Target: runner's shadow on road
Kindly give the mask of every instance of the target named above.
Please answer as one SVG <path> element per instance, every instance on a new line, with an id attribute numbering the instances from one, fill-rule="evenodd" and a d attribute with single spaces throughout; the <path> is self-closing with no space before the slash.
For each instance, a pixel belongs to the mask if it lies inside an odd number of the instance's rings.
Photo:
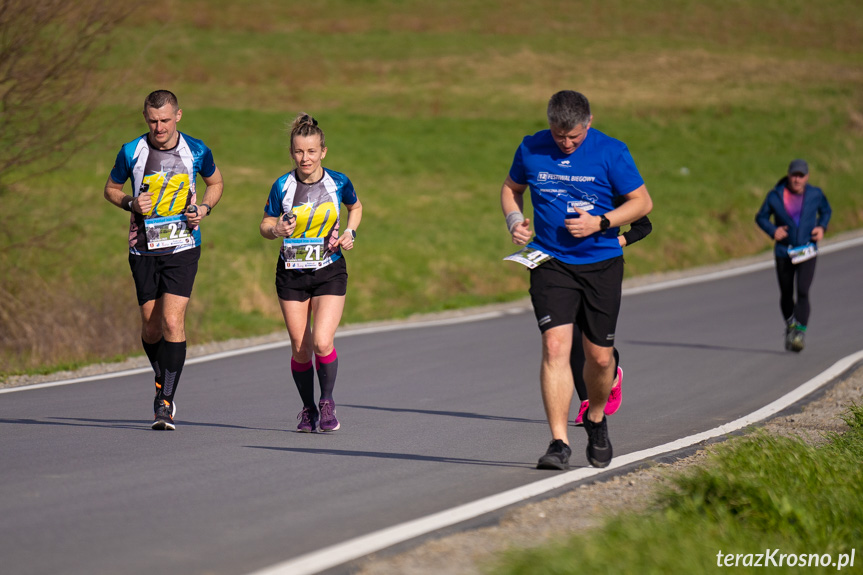
<path id="1" fill-rule="evenodd" d="M 346 407 L 389 412 L 396 413 L 412 413 L 437 416 L 443 416 L 494 421 L 500 421 L 522 423 L 529 423 L 546 424 L 545 420 L 498 416 L 468 412 L 452 411 L 431 410 L 363 405 L 349 404 L 339 404 L 338 407 Z"/>
<path id="2" fill-rule="evenodd" d="M 281 452 L 298 453 L 317 455 L 328 455 L 396 460 L 405 460 L 422 461 L 438 463 L 450 463 L 468 465 L 521 468 L 532 468 L 535 466 L 522 462 L 487 461 L 475 459 L 469 459 L 441 456 L 430 456 L 408 453 L 393 453 L 370 451 L 359 451 L 332 449 L 308 448 L 300 448 L 246 445 L 247 448 Z"/>
<path id="3" fill-rule="evenodd" d="M 715 351 L 727 351 L 774 355 L 785 355 L 791 352 L 772 349 L 765 349 L 749 348 L 693 343 L 669 342 L 646 341 L 630 340 L 622 340 L 627 344 L 656 347 L 663 347 L 695 349 L 699 349 Z"/>
<path id="4" fill-rule="evenodd" d="M 57 426 L 66 427 L 91 427 L 140 430 L 144 428 L 145 422 L 141 420 L 94 419 L 58 418 L 50 418 L 57 421 L 20 418 L 15 419 L 7 418 L 0 418 L 0 424 Z M 149 430 L 149 423 L 147 423 L 147 430 Z"/>
<path id="5" fill-rule="evenodd" d="M 0 424 L 61 426 L 78 427 L 89 427 L 123 429 L 151 431 L 152 420 L 128 420 L 81 418 L 48 418 L 43 420 L 20 418 L 16 419 L 0 418 Z M 260 431 L 286 431 L 283 429 L 261 428 L 236 425 L 213 423 L 204 423 L 181 420 L 177 425 L 184 427 L 208 427 Z"/>

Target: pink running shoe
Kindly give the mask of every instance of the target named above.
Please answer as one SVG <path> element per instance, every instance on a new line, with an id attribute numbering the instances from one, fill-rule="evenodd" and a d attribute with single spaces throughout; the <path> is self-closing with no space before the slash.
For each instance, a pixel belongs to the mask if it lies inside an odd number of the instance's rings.
<path id="1" fill-rule="evenodd" d="M 623 374 L 622 369 L 619 365 L 617 368 L 617 377 L 618 381 L 616 385 L 612 388 L 605 407 L 603 412 L 607 415 L 612 415 L 618 410 L 622 402 L 622 389 L 621 387 Z"/>
<path id="2" fill-rule="evenodd" d="M 583 425 L 583 418 L 585 414 L 589 407 L 589 400 L 584 400 L 581 404 L 576 418 L 575 419 L 574 423 L 577 427 Z"/>

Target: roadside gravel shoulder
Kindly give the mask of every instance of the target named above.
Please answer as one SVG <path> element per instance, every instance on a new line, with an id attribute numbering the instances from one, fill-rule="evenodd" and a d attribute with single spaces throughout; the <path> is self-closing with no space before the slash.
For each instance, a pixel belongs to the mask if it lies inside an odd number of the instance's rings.
<path id="1" fill-rule="evenodd" d="M 671 475 L 705 462 L 710 446 L 671 463 L 661 463 L 604 481 L 579 486 L 562 495 L 517 507 L 504 515 L 495 526 L 459 532 L 422 542 L 412 549 L 396 555 L 388 555 L 386 551 L 355 562 L 355 575 L 487 575 L 492 561 L 502 552 L 509 549 L 536 547 L 598 526 L 611 517 L 622 512 L 639 512 L 647 509 L 661 486 L 666 485 Z M 863 366 L 830 387 L 826 392 L 794 413 L 773 418 L 760 427 L 770 434 L 796 436 L 812 444 L 824 442 L 826 433 L 844 431 L 847 427 L 841 417 L 851 404 L 863 402 Z"/>

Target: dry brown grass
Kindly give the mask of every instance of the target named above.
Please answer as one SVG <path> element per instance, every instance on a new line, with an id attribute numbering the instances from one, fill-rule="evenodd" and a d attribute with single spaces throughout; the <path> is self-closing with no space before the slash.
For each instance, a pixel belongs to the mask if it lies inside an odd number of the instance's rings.
<path id="1" fill-rule="evenodd" d="M 77 286 L 69 280 L 47 282 L 39 273 L 18 271 L 14 276 L 7 275 L 0 279 L 0 374 L 28 371 L 79 363 L 83 361 L 114 357 L 140 347 L 140 318 L 134 300 L 134 289 L 128 285 L 106 286 L 97 280 L 86 286 Z"/>

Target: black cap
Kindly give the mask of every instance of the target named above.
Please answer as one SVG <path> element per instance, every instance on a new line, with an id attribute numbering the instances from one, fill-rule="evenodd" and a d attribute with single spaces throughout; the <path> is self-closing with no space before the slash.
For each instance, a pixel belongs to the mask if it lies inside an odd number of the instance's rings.
<path id="1" fill-rule="evenodd" d="M 809 169 L 808 165 L 806 161 L 802 159 L 794 159 L 789 165 L 788 174 L 793 174 L 798 173 L 806 175 L 809 173 Z"/>

